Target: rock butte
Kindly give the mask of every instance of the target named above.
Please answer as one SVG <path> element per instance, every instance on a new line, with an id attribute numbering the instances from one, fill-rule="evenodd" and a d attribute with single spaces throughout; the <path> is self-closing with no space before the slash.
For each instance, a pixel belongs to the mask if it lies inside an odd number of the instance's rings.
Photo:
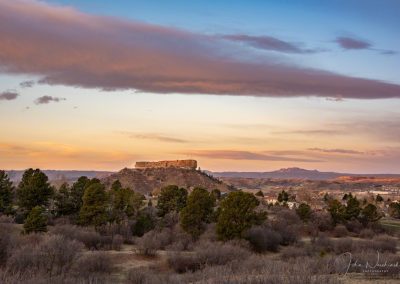
<path id="1" fill-rule="evenodd" d="M 177 168 L 192 169 L 196 169 L 197 167 L 197 161 L 195 160 L 172 160 L 168 161 L 158 161 L 152 162 L 144 161 L 136 162 L 135 167 L 136 169 L 157 168 Z"/>

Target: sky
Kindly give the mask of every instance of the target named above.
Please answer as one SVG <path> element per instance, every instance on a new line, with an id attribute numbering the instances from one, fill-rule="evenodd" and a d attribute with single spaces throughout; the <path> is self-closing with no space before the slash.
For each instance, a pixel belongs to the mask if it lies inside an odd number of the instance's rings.
<path id="1" fill-rule="evenodd" d="M 400 173 L 400 18 L 400 2 L 396 0 L 270 1 L 132 1 L 0 0 L 0 169 L 23 169 L 34 166 L 44 169 L 118 170 L 143 160 L 196 159 L 201 168 L 216 171 L 266 171 L 290 167 L 354 173 Z"/>

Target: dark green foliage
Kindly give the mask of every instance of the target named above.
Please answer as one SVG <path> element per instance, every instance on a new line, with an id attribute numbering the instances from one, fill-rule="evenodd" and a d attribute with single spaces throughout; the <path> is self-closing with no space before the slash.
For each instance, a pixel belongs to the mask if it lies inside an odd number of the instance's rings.
<path id="1" fill-rule="evenodd" d="M 354 197 L 350 194 L 349 194 L 347 199 L 346 212 L 346 219 L 348 220 L 357 219 L 361 211 L 360 203 L 356 197 Z"/>
<path id="2" fill-rule="evenodd" d="M 71 190 L 71 194 L 70 194 L 72 202 L 74 205 L 74 214 L 78 214 L 82 206 L 83 202 L 83 196 L 86 188 L 92 184 L 97 182 L 98 184 L 99 180 L 94 178 L 92 179 L 87 178 L 86 176 L 82 176 L 72 185 Z"/>
<path id="3" fill-rule="evenodd" d="M 204 232 L 206 223 L 210 223 L 213 215 L 213 209 L 215 205 L 215 199 L 213 194 L 202 188 L 195 188 L 188 197 L 186 207 L 183 208 L 180 213 L 180 224 L 183 230 L 189 234 L 196 239 Z"/>
<path id="4" fill-rule="evenodd" d="M 53 189 L 50 185 L 48 181 L 48 177 L 44 173 L 38 169 L 34 170 L 32 168 L 25 171 L 23 175 L 22 179 L 18 186 L 17 193 L 18 203 L 21 209 L 27 212 L 31 211 L 33 207 L 40 206 L 47 206 L 50 198 L 53 193 Z"/>
<path id="5" fill-rule="evenodd" d="M 13 185 L 5 171 L 0 170 L 0 213 L 10 214 L 12 210 L 12 205 L 14 189 Z"/>
<path id="6" fill-rule="evenodd" d="M 277 199 L 279 203 L 284 203 L 288 202 L 289 198 L 289 197 L 288 193 L 284 190 L 278 194 L 278 198 Z"/>
<path id="7" fill-rule="evenodd" d="M 165 216 L 167 213 L 175 211 L 178 212 L 183 209 L 186 205 L 187 195 L 188 195 L 187 190 L 183 188 L 179 188 L 178 186 L 174 185 L 170 185 L 163 188 L 162 189 L 160 194 L 159 194 L 157 206 L 159 216 Z"/>
<path id="8" fill-rule="evenodd" d="M 346 218 L 346 207 L 337 200 L 335 198 L 334 200 L 330 200 L 328 206 L 328 210 L 331 215 L 334 224 L 335 224 L 343 222 Z"/>
<path id="9" fill-rule="evenodd" d="M 279 248 L 279 246 L 282 241 L 282 237 L 279 233 L 275 231 L 270 228 L 261 226 L 255 226 L 250 229 L 246 234 L 246 238 L 250 243 L 255 251 L 261 253 L 266 251 L 277 252 Z"/>
<path id="10" fill-rule="evenodd" d="M 260 197 L 264 197 L 264 195 L 262 191 L 260 189 L 255 195 Z"/>
<path id="11" fill-rule="evenodd" d="M 380 202 L 384 201 L 384 200 L 381 195 L 378 194 L 376 197 L 376 202 Z"/>
<path id="12" fill-rule="evenodd" d="M 211 192 L 212 196 L 213 195 L 216 200 L 219 200 L 221 197 L 221 191 L 218 189 L 213 189 Z"/>
<path id="13" fill-rule="evenodd" d="M 55 193 L 54 201 L 55 209 L 56 216 L 64 216 L 73 214 L 75 211 L 76 205 L 71 195 L 71 190 L 70 186 L 66 183 L 65 183 L 60 186 L 59 190 Z"/>
<path id="14" fill-rule="evenodd" d="M 378 211 L 376 206 L 372 204 L 368 204 L 367 206 L 362 209 L 360 219 L 361 223 L 365 226 L 369 224 L 370 223 L 378 221 L 382 216 Z"/>
<path id="15" fill-rule="evenodd" d="M 144 203 L 145 197 L 141 194 L 135 192 L 128 188 L 123 188 L 120 182 L 117 179 L 112 185 L 110 193 L 110 200 L 112 209 L 111 216 L 111 221 L 115 222 L 119 224 L 122 221 L 135 215 Z"/>
<path id="16" fill-rule="evenodd" d="M 300 218 L 303 222 L 307 222 L 310 219 L 312 211 L 311 212 L 311 208 L 308 204 L 304 203 L 301 203 L 297 209 L 296 208 L 296 212 Z"/>
<path id="17" fill-rule="evenodd" d="M 80 224 L 85 225 L 93 225 L 96 227 L 100 226 L 106 223 L 108 219 L 107 212 L 106 213 L 107 207 L 107 195 L 104 186 L 99 182 L 91 184 L 89 187 L 87 187 L 83 196 L 83 204 L 79 216 L 79 220 Z"/>
<path id="18" fill-rule="evenodd" d="M 400 219 L 400 203 L 398 202 L 392 202 L 391 204 L 390 202 L 389 209 L 389 215 L 394 218 L 399 219 Z"/>
<path id="19" fill-rule="evenodd" d="M 222 240 L 228 240 L 236 238 L 242 238 L 245 231 L 254 225 L 261 224 L 266 217 L 265 212 L 256 212 L 256 208 L 259 204 L 259 202 L 253 194 L 240 191 L 228 193 L 227 197 L 222 200 L 220 206 L 220 211 L 216 227 L 218 238 Z"/>
<path id="20" fill-rule="evenodd" d="M 132 227 L 132 233 L 134 236 L 138 236 L 140 237 L 144 235 L 147 232 L 155 228 L 156 220 L 155 216 L 152 213 L 152 211 L 144 209 L 145 210 L 140 211 L 137 217 L 136 221 Z"/>
<path id="21" fill-rule="evenodd" d="M 34 232 L 36 233 L 41 232 L 46 232 L 47 230 L 47 224 L 48 220 L 45 214 L 45 210 L 43 207 L 37 206 L 31 210 L 26 219 L 23 226 L 24 230 L 24 233 L 27 234 Z"/>

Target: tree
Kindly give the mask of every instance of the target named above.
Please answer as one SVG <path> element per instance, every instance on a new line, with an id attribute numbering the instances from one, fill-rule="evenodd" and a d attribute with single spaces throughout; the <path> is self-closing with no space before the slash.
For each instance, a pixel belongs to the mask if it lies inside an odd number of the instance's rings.
<path id="1" fill-rule="evenodd" d="M 83 196 L 86 188 L 92 184 L 101 182 L 96 178 L 90 179 L 85 176 L 82 176 L 78 178 L 78 180 L 72 185 L 71 190 L 71 198 L 72 202 L 74 205 L 74 214 L 78 214 L 79 213 L 83 203 Z"/>
<path id="2" fill-rule="evenodd" d="M 26 212 L 30 212 L 34 207 L 39 206 L 47 206 L 50 198 L 53 193 L 53 189 L 50 185 L 48 181 L 48 177 L 39 169 L 34 170 L 31 168 L 24 172 L 22 179 L 18 186 L 17 193 L 18 203 L 21 209 L 25 210 Z"/>
<path id="3" fill-rule="evenodd" d="M 289 197 L 288 193 L 284 190 L 278 194 L 278 198 L 277 199 L 279 203 L 284 203 L 288 202 L 289 198 Z"/>
<path id="4" fill-rule="evenodd" d="M 342 222 L 346 219 L 346 207 L 337 200 L 336 199 L 332 199 L 334 200 L 329 201 L 328 208 L 329 213 L 330 213 L 334 224 L 336 224 Z"/>
<path id="5" fill-rule="evenodd" d="M 71 215 L 76 212 L 75 211 L 76 205 L 72 197 L 71 189 L 67 183 L 65 183 L 61 185 L 59 189 L 55 194 L 54 198 L 55 212 L 57 216 L 64 216 Z"/>
<path id="6" fill-rule="evenodd" d="M 0 213 L 3 213 L 7 214 L 11 213 L 13 196 L 14 189 L 13 185 L 5 171 L 0 170 Z"/>
<path id="7" fill-rule="evenodd" d="M 213 189 L 211 192 L 212 196 L 213 195 L 216 200 L 219 200 L 221 197 L 221 191 L 218 189 Z"/>
<path id="8" fill-rule="evenodd" d="M 363 225 L 365 226 L 369 224 L 370 223 L 378 221 L 382 216 L 379 213 L 376 206 L 372 204 L 369 204 L 363 208 L 361 212 L 360 220 Z"/>
<path id="9" fill-rule="evenodd" d="M 296 208 L 296 212 L 300 218 L 303 222 L 307 222 L 310 219 L 312 211 L 311 212 L 311 208 L 308 204 L 304 203 L 301 203 L 297 209 Z"/>
<path id="10" fill-rule="evenodd" d="M 251 226 L 261 224 L 266 217 L 265 212 L 256 212 L 256 208 L 259 204 L 259 202 L 253 194 L 240 191 L 236 191 L 228 194 L 227 197 L 222 200 L 220 206 L 220 211 L 216 226 L 218 238 L 222 240 L 228 240 L 236 238 L 242 238 L 245 231 L 251 227 Z"/>
<path id="11" fill-rule="evenodd" d="M 357 198 L 352 196 L 352 194 L 349 194 L 347 199 L 346 210 L 346 216 L 345 216 L 347 220 L 356 219 L 358 218 L 361 211 L 360 203 Z"/>
<path id="12" fill-rule="evenodd" d="M 187 190 L 183 188 L 179 188 L 178 186 L 174 185 L 170 185 L 163 188 L 162 189 L 158 198 L 158 202 L 156 207 L 158 210 L 158 215 L 162 217 L 168 213 L 174 211 L 179 212 L 186 206 L 187 194 L 188 196 Z"/>
<path id="13" fill-rule="evenodd" d="M 132 190 L 128 188 L 123 188 L 120 182 L 117 179 L 112 185 L 110 193 L 110 199 L 112 208 L 111 221 L 115 222 L 119 224 L 125 219 L 129 218 L 135 215 L 139 210 L 143 204 L 145 197 L 141 194 L 137 193 Z"/>
<path id="14" fill-rule="evenodd" d="M 135 222 L 132 227 L 132 235 L 137 236 L 141 237 L 147 232 L 155 228 L 156 222 L 156 217 L 154 213 L 153 214 L 154 209 L 152 208 L 144 208 L 144 209 L 140 211 L 137 217 Z"/>
<path id="15" fill-rule="evenodd" d="M 206 223 L 210 223 L 212 218 L 213 213 L 213 209 L 215 205 L 215 199 L 213 194 L 202 188 L 195 188 L 188 197 L 187 201 L 187 205 L 181 210 L 180 215 L 180 224 L 183 230 L 189 234 L 196 239 L 204 232 Z"/>
<path id="16" fill-rule="evenodd" d="M 380 202 L 384 201 L 384 200 L 381 195 L 378 194 L 376 197 L 376 202 Z"/>
<path id="17" fill-rule="evenodd" d="M 106 223 L 108 219 L 107 212 L 107 196 L 104 185 L 99 182 L 98 183 L 94 183 L 87 187 L 83 196 L 83 204 L 79 216 L 79 220 L 80 224 L 85 225 L 93 225 L 96 227 L 100 226 Z"/>
<path id="18" fill-rule="evenodd" d="M 388 212 L 391 217 L 398 219 L 400 219 L 400 203 L 398 202 L 393 202 L 389 204 L 389 208 Z"/>
<path id="19" fill-rule="evenodd" d="M 39 206 L 35 206 L 30 212 L 27 217 L 25 221 L 23 226 L 24 230 L 24 233 L 27 234 L 34 232 L 36 233 L 41 232 L 46 232 L 47 230 L 47 222 L 48 220 L 45 214 L 45 210 L 43 207 Z"/>
<path id="20" fill-rule="evenodd" d="M 255 195 L 259 197 L 264 197 L 264 194 L 260 189 Z"/>

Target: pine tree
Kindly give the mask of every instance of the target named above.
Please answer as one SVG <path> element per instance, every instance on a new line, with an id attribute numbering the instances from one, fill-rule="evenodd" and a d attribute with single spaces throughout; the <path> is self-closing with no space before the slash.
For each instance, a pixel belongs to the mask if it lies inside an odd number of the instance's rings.
<path id="1" fill-rule="evenodd" d="M 37 206 L 31 210 L 26 219 L 23 226 L 25 235 L 33 232 L 37 233 L 42 232 L 46 232 L 47 230 L 47 224 L 48 220 L 46 216 L 45 215 L 45 210 L 43 207 Z"/>
<path id="2" fill-rule="evenodd" d="M 158 211 L 159 216 L 165 216 L 167 213 L 175 211 L 175 212 L 179 212 L 186 206 L 187 194 L 188 196 L 187 190 L 183 188 L 179 188 L 178 186 L 174 185 L 170 185 L 163 188 L 162 189 L 158 198 L 158 202 L 156 207 Z"/>
<path id="3" fill-rule="evenodd" d="M 5 171 L 0 170 L 0 213 L 10 214 L 12 210 L 12 205 L 14 189 L 13 185 Z"/>
<path id="4" fill-rule="evenodd" d="M 87 187 L 83 196 L 83 204 L 81 208 L 79 216 L 79 220 L 80 224 L 85 225 L 92 225 L 96 227 L 106 224 L 108 220 L 107 209 L 107 196 L 104 185 L 99 182 L 91 184 L 89 187 Z"/>

